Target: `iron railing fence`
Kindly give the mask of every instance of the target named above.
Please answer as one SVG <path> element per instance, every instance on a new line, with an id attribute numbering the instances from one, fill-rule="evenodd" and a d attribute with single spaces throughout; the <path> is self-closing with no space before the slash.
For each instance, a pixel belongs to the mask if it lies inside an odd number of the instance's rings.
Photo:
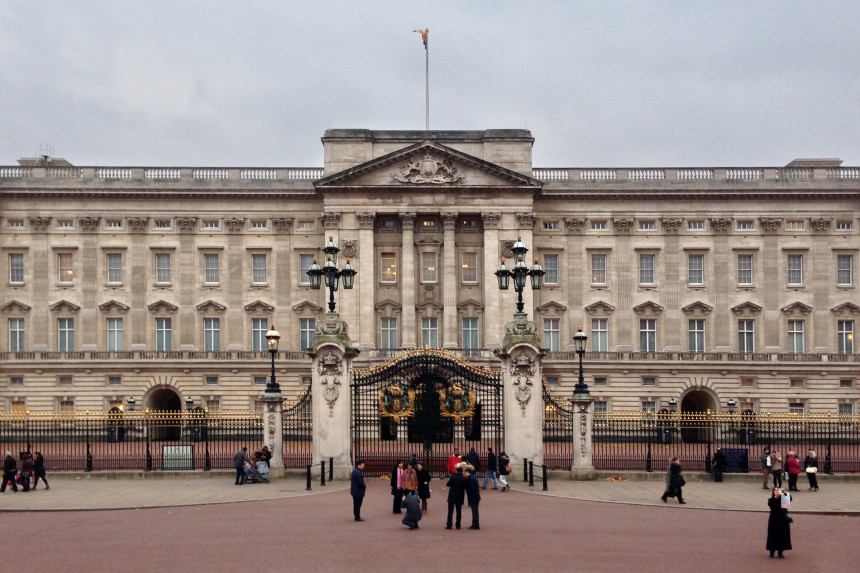
<path id="1" fill-rule="evenodd" d="M 570 401 L 555 395 L 544 379 L 542 383 L 544 402 L 543 439 L 543 464 L 550 469 L 570 469 L 573 461 L 573 419 L 574 413 Z"/>
<path id="2" fill-rule="evenodd" d="M 284 404 L 282 419 L 283 449 L 282 454 L 285 468 L 306 468 L 308 464 L 315 463 L 312 457 L 313 428 L 312 397 L 310 384 L 292 403 Z"/>

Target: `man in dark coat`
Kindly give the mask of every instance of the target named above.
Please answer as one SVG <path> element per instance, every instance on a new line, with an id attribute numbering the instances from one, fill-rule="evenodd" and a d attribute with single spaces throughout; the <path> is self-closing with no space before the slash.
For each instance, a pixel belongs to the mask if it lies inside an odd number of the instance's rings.
<path id="1" fill-rule="evenodd" d="M 457 464 L 455 471 L 450 477 L 446 484 L 448 491 L 447 499 L 448 505 L 446 529 L 452 529 L 452 516 L 456 508 L 456 528 L 460 530 L 461 522 L 462 505 L 464 504 L 466 480 L 462 473 L 462 468 L 461 464 Z"/>
<path id="2" fill-rule="evenodd" d="M 17 468 L 17 463 L 10 451 L 6 451 L 6 456 L 4 461 L 2 485 L 0 485 L 0 493 L 4 493 L 8 482 L 11 481 L 12 485 L 12 489 L 14 492 L 18 492 L 16 480 Z"/>
<path id="3" fill-rule="evenodd" d="M 723 471 L 727 463 L 726 457 L 721 448 L 717 448 L 717 449 L 713 457 L 713 466 L 714 477 L 716 482 L 723 482 Z"/>
<path id="4" fill-rule="evenodd" d="M 418 523 L 422 518 L 422 514 L 419 497 L 415 491 L 411 490 L 401 502 L 401 507 L 406 509 L 406 514 L 402 521 L 404 525 L 408 526 L 410 530 L 419 528 Z"/>
<path id="5" fill-rule="evenodd" d="M 363 501 L 365 495 L 366 485 L 363 478 L 364 462 L 359 460 L 351 475 L 351 494 L 353 499 L 354 521 L 364 521 L 360 515 L 360 511 Z"/>
<path id="6" fill-rule="evenodd" d="M 490 478 L 493 482 L 493 489 L 497 491 L 498 487 L 496 473 L 498 469 L 498 465 L 497 458 L 492 447 L 488 447 L 488 453 L 487 457 L 488 461 L 486 474 L 483 482 L 482 489 L 486 489 Z"/>
<path id="7" fill-rule="evenodd" d="M 33 489 L 35 490 L 39 479 L 41 478 L 44 483 L 46 489 L 50 489 L 49 485 L 46 479 L 46 476 L 44 464 L 44 458 L 40 451 L 35 452 L 34 465 L 34 476 L 35 476 Z"/>
<path id="8" fill-rule="evenodd" d="M 243 447 L 234 457 L 234 466 L 236 470 L 236 478 L 235 485 L 243 485 L 246 480 L 244 469 L 244 463 L 248 460 L 247 453 L 247 447 Z"/>
<path id="9" fill-rule="evenodd" d="M 479 471 L 480 463 L 480 459 L 474 447 L 471 447 L 469 452 L 464 456 L 463 460 L 471 465 L 475 473 Z"/>
<path id="10" fill-rule="evenodd" d="M 665 504 L 667 501 L 667 497 L 677 497 L 679 504 L 687 504 L 683 501 L 682 488 L 685 484 L 685 480 L 681 475 L 682 468 L 678 457 L 672 457 L 667 471 L 666 480 L 667 489 L 661 497 L 661 499 Z"/>
<path id="11" fill-rule="evenodd" d="M 467 468 L 463 471 L 466 478 L 466 486 L 465 488 L 469 506 L 471 508 L 472 516 L 472 525 L 467 529 L 474 530 L 479 530 L 479 503 L 481 499 L 480 489 L 476 475 Z"/>

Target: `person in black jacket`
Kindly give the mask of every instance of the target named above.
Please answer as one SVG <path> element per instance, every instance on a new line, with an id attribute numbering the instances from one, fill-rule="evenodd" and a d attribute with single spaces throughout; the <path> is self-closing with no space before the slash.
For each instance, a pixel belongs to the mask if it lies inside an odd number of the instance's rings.
<path id="1" fill-rule="evenodd" d="M 39 479 L 41 478 L 45 485 L 45 489 L 51 489 L 46 479 L 45 475 L 44 458 L 40 451 L 36 451 L 34 461 L 34 473 L 35 477 L 34 481 L 33 490 L 35 490 Z"/>
<path id="2" fill-rule="evenodd" d="M 364 521 L 360 515 L 360 511 L 365 495 L 366 485 L 363 478 L 364 462 L 360 460 L 358 460 L 351 476 L 351 494 L 353 499 L 354 521 Z"/>
<path id="3" fill-rule="evenodd" d="M 469 452 L 464 456 L 463 461 L 467 463 L 473 467 L 473 472 L 478 473 L 480 466 L 480 459 L 474 447 L 471 447 Z"/>
<path id="4" fill-rule="evenodd" d="M 17 468 L 17 463 L 10 451 L 6 451 L 6 456 L 4 461 L 2 485 L 0 485 L 0 493 L 4 493 L 8 482 L 11 481 L 12 485 L 12 489 L 14 492 L 18 492 L 16 480 Z"/>
<path id="5" fill-rule="evenodd" d="M 429 484 L 432 478 L 430 472 L 425 468 L 423 464 L 419 462 L 416 467 L 417 468 L 418 488 L 418 496 L 421 501 L 422 512 L 426 514 L 428 510 L 427 501 L 431 496 Z"/>
<path id="6" fill-rule="evenodd" d="M 686 504 L 682 496 L 682 488 L 685 484 L 685 480 L 681 475 L 681 465 L 678 457 L 671 457 L 670 464 L 668 469 L 666 478 L 667 488 L 663 495 L 662 494 L 661 499 L 665 504 L 667 501 L 667 497 L 677 497 L 679 504 Z"/>
<path id="7" fill-rule="evenodd" d="M 782 496 L 786 496 L 790 499 L 790 495 L 783 489 L 779 487 L 773 487 L 772 494 L 768 499 L 768 504 L 770 511 L 768 523 L 766 548 L 769 552 L 770 559 L 774 557 L 774 553 L 778 552 L 778 558 L 784 558 L 783 551 L 792 550 L 790 530 L 790 522 L 788 518 L 788 510 L 782 507 Z"/>
<path id="8" fill-rule="evenodd" d="M 713 457 L 713 461 L 712 465 L 714 474 L 715 482 L 723 482 L 723 471 L 727 463 L 726 457 L 721 448 L 717 448 L 717 449 Z"/>
<path id="9" fill-rule="evenodd" d="M 483 482 L 482 489 L 486 489 L 490 478 L 493 480 L 493 489 L 498 490 L 498 484 L 496 474 L 498 467 L 497 458 L 492 447 L 488 447 L 488 452 L 487 459 L 488 461 L 486 474 Z"/>
<path id="10" fill-rule="evenodd" d="M 479 503 L 481 499 L 480 490 L 476 475 L 472 471 L 468 465 L 464 470 L 463 474 L 466 479 L 466 486 L 465 488 L 469 506 L 472 514 L 472 525 L 467 529 L 474 530 L 480 530 L 479 517 Z"/>
<path id="11" fill-rule="evenodd" d="M 422 517 L 419 498 L 414 491 L 410 490 L 401 503 L 402 508 L 406 508 L 406 514 L 402 521 L 404 525 L 408 526 L 410 530 L 419 528 L 418 521 L 420 521 Z"/>
<path id="12" fill-rule="evenodd" d="M 452 473 L 446 484 L 448 491 L 447 499 L 448 505 L 446 529 L 452 529 L 452 517 L 456 508 L 456 528 L 460 530 L 461 522 L 462 506 L 464 502 L 465 494 L 466 480 L 462 473 L 462 462 L 456 466 L 456 473 Z"/>

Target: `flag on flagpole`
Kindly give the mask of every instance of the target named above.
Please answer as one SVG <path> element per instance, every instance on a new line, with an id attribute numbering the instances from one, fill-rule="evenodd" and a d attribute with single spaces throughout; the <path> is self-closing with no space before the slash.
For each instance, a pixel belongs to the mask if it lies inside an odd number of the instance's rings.
<path id="1" fill-rule="evenodd" d="M 429 28 L 425 28 L 424 30 L 418 29 L 414 29 L 413 31 L 418 33 L 420 34 L 422 38 L 423 44 L 426 51 L 428 48 L 428 40 Z"/>

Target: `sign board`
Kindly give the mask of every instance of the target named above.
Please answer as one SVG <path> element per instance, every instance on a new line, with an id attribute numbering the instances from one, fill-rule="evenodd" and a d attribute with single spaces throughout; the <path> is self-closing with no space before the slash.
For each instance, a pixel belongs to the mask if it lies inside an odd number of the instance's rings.
<path id="1" fill-rule="evenodd" d="M 193 445 L 162 445 L 162 470 L 194 470 Z"/>

